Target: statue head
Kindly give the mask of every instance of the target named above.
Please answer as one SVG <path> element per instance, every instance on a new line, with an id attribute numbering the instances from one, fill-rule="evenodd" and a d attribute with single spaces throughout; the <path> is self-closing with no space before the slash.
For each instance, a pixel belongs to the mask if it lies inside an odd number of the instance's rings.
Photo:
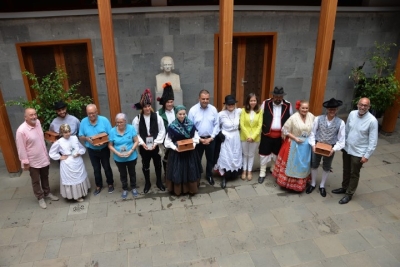
<path id="1" fill-rule="evenodd" d="M 165 56 L 161 58 L 160 68 L 165 72 L 169 73 L 170 72 L 174 69 L 174 62 L 171 56 Z"/>

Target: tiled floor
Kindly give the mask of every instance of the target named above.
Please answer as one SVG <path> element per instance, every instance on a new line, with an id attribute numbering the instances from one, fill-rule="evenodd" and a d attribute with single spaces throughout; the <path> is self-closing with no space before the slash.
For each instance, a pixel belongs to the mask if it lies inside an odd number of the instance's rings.
<path id="1" fill-rule="evenodd" d="M 41 266 L 101 267 L 124 266 L 270 266 L 400 266 L 400 141 L 393 137 L 387 138 L 380 136 L 378 148 L 362 170 L 359 187 L 352 201 L 346 205 L 339 205 L 338 201 L 342 196 L 329 193 L 341 184 L 341 153 L 335 156 L 332 173 L 327 182 L 327 198 L 322 198 L 316 189 L 312 194 L 296 193 L 280 189 L 269 175 L 263 185 L 257 184 L 257 179 L 247 182 L 241 180 L 229 181 L 227 190 L 219 188 L 219 178 L 215 176 L 216 184 L 213 188 L 202 179 L 200 195 L 176 197 L 159 191 L 154 185 L 151 192 L 134 200 L 131 194 L 126 201 L 120 199 L 121 189 L 117 167 L 113 165 L 116 190 L 112 195 L 103 190 L 98 196 L 89 195 L 82 204 L 62 199 L 55 202 L 47 201 L 48 207 L 45 211 L 40 208 L 32 193 L 29 176 L 26 171 L 19 177 L 9 178 L 5 171 L 0 176 L 0 266 L 17 266 L 22 267 Z M 51 184 L 53 193 L 59 196 L 58 163 L 53 163 L 51 167 Z M 143 190 L 143 176 L 137 166 L 139 192 Z M 94 184 L 91 166 L 87 157 L 84 157 L 92 185 Z"/>

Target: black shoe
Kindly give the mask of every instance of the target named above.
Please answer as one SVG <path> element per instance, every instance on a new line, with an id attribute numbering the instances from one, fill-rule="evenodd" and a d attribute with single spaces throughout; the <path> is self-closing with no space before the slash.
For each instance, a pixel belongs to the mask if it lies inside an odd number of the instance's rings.
<path id="1" fill-rule="evenodd" d="M 350 195 L 345 195 L 339 202 L 339 204 L 347 204 L 352 198 L 352 196 Z"/>
<path id="2" fill-rule="evenodd" d="M 261 185 L 264 181 L 265 179 L 265 175 L 264 177 L 260 177 L 259 176 L 258 181 Z"/>
<path id="3" fill-rule="evenodd" d="M 144 191 L 143 191 L 145 194 L 148 193 L 148 192 L 151 187 L 151 183 L 149 181 L 148 183 L 146 182 L 144 187 Z"/>
<path id="4" fill-rule="evenodd" d="M 113 185 L 109 185 L 108 188 L 108 193 L 113 193 L 114 189 L 114 186 Z"/>
<path id="5" fill-rule="evenodd" d="M 98 195 L 101 191 L 102 189 L 102 187 L 98 187 L 98 189 L 97 187 L 93 193 L 94 196 Z"/>
<path id="6" fill-rule="evenodd" d="M 306 190 L 306 194 L 308 194 L 312 193 L 315 188 L 315 186 L 312 186 L 311 184 L 309 185 L 308 186 Z"/>
<path id="7" fill-rule="evenodd" d="M 224 189 L 226 188 L 226 179 L 227 178 L 223 177 L 221 183 L 221 188 Z"/>
<path id="8" fill-rule="evenodd" d="M 326 197 L 326 192 L 325 188 L 321 188 L 320 186 L 319 190 L 320 194 L 322 197 Z"/>
<path id="9" fill-rule="evenodd" d="M 332 190 L 332 193 L 337 194 L 342 194 L 346 193 L 346 189 L 344 188 L 340 188 Z"/>
<path id="10" fill-rule="evenodd" d="M 210 185 L 214 185 L 215 183 L 213 178 L 211 177 L 213 176 L 209 176 L 208 175 L 207 180 Z"/>
<path id="11" fill-rule="evenodd" d="M 162 182 L 160 181 L 161 182 L 157 182 L 156 185 L 161 191 L 165 191 L 165 188 Z"/>

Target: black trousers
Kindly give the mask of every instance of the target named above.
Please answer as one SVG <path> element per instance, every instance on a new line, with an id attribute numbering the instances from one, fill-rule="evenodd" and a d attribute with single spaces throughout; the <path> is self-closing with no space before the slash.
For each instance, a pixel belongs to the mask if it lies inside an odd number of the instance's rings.
<path id="1" fill-rule="evenodd" d="M 157 179 L 161 179 L 161 157 L 159 154 L 159 149 L 158 145 L 154 150 L 146 150 L 141 146 L 140 145 L 139 151 L 142 158 L 142 168 L 145 178 L 146 179 L 149 174 L 148 174 L 150 167 L 150 162 L 153 158 L 153 162 L 157 178 Z"/>
<path id="2" fill-rule="evenodd" d="M 206 167 L 206 177 L 212 176 L 212 170 L 214 163 L 215 144 L 215 140 L 214 140 L 208 145 L 204 145 L 201 143 L 197 144 L 195 148 L 199 156 L 200 160 L 201 160 L 204 153 L 205 152 L 207 162 Z"/>
<path id="3" fill-rule="evenodd" d="M 120 174 L 120 178 L 122 185 L 123 190 L 128 190 L 128 186 L 127 175 L 129 172 L 131 190 L 132 189 L 136 188 L 136 175 L 135 168 L 137 161 L 137 159 L 133 159 L 135 160 L 124 162 L 119 162 L 115 161 L 116 164 L 118 168 Z"/>

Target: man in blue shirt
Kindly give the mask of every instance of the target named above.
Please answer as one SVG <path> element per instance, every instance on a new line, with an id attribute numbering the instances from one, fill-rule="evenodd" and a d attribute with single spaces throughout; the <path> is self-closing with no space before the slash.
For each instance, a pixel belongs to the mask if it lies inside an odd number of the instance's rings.
<path id="1" fill-rule="evenodd" d="M 332 193 L 337 194 L 346 194 L 339 202 L 339 204 L 347 204 L 351 199 L 357 188 L 360 174 L 360 170 L 363 164 L 366 163 L 376 148 L 378 136 L 378 123 L 376 118 L 368 111 L 370 107 L 370 100 L 367 98 L 361 98 L 357 104 L 358 110 L 351 111 L 347 119 L 345 127 L 345 132 L 346 140 L 344 149 L 342 150 L 343 164 L 343 176 L 342 187 L 337 189 L 332 190 Z"/>
<path id="2" fill-rule="evenodd" d="M 219 126 L 219 122 L 218 111 L 213 105 L 209 104 L 210 93 L 206 90 L 201 90 L 199 94 L 199 103 L 195 105 L 189 110 L 188 117 L 194 124 L 197 130 L 200 137 L 200 142 L 195 148 L 201 160 L 204 152 L 206 156 L 207 161 L 206 170 L 206 178 L 209 184 L 212 185 L 215 183 L 212 176 L 212 169 L 214 164 L 215 138 L 218 134 L 220 129 Z"/>
<path id="3" fill-rule="evenodd" d="M 96 189 L 94 192 L 94 196 L 100 193 L 102 189 L 103 185 L 101 170 L 102 165 L 106 176 L 108 187 L 108 192 L 111 193 L 114 191 L 114 186 L 113 173 L 110 164 L 110 151 L 107 143 L 99 145 L 94 145 L 92 138 L 93 136 L 101 133 L 105 133 L 109 135 L 112 128 L 110 122 L 106 117 L 98 115 L 97 107 L 93 103 L 86 106 L 86 111 L 88 116 L 82 119 L 79 130 L 79 136 L 80 140 L 84 141 L 85 145 L 87 148 L 91 163 L 94 170 L 95 181 L 96 185 Z"/>

